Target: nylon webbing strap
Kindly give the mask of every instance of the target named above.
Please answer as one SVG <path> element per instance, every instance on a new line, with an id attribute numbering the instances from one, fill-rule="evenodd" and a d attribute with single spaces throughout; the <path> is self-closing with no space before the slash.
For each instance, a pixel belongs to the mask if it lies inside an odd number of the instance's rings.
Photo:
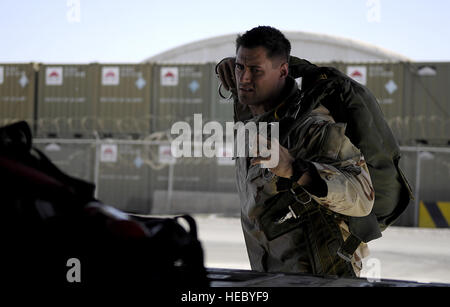
<path id="1" fill-rule="evenodd" d="M 342 246 L 341 246 L 337 252 L 338 255 L 343 259 L 349 262 L 351 262 L 353 257 L 353 255 L 358 247 L 360 245 L 362 241 L 352 234 L 345 240 L 345 241 Z"/>

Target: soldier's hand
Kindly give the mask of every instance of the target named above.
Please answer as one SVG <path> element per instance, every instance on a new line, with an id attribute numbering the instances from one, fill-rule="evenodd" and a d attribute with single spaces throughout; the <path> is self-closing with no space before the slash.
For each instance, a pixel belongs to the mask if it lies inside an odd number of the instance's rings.
<path id="1" fill-rule="evenodd" d="M 279 177 L 286 178 L 290 179 L 293 174 L 293 163 L 295 159 L 293 158 L 288 149 L 283 146 L 279 143 L 277 139 L 274 139 L 270 141 L 260 135 L 259 138 L 260 140 L 264 138 L 264 142 L 270 143 L 270 148 L 278 148 L 278 164 L 273 167 L 269 169 L 272 173 Z M 261 153 L 257 150 L 257 157 L 252 159 L 251 162 L 252 165 L 260 164 L 262 166 L 273 158 L 273 157 L 265 153 Z M 304 186 L 312 184 L 312 178 L 308 170 L 303 173 L 298 181 L 298 185 L 304 185 Z"/>
<path id="2" fill-rule="evenodd" d="M 270 141 L 265 139 L 265 142 L 270 143 L 270 147 L 274 149 L 279 148 L 278 155 L 278 163 L 273 167 L 269 169 L 272 173 L 279 177 L 290 178 L 293 173 L 292 166 L 292 162 L 295 160 L 289 152 L 287 148 L 283 147 L 276 139 Z M 262 166 L 273 158 L 272 156 L 268 155 L 268 153 L 262 153 L 258 152 L 257 157 L 251 160 L 252 165 L 261 164 Z M 260 134 L 259 138 L 260 140 L 263 138 Z"/>
<path id="3" fill-rule="evenodd" d="M 229 91 L 236 88 L 235 73 L 235 59 L 234 57 L 230 57 L 228 58 L 224 58 L 216 67 L 216 73 L 221 81 L 224 88 L 228 91 Z"/>

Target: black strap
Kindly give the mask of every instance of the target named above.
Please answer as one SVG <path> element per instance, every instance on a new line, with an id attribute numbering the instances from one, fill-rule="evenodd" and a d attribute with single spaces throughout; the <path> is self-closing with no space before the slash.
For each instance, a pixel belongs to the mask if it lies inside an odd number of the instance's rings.
<path id="1" fill-rule="evenodd" d="M 362 241 L 352 234 L 350 234 L 350 235 L 339 249 L 337 253 L 341 258 L 348 262 L 352 262 L 353 255 Z"/>
<path id="2" fill-rule="evenodd" d="M 282 177 L 278 177 L 276 184 L 277 190 L 279 192 L 285 191 L 289 190 L 292 186 L 292 183 L 290 179 Z"/>
<path id="3" fill-rule="evenodd" d="M 310 195 L 300 186 L 287 192 L 287 198 L 285 199 L 290 199 L 289 204 L 285 210 L 285 214 L 291 213 L 295 219 L 300 218 L 304 214 L 306 210 L 309 210 L 312 199 Z"/>

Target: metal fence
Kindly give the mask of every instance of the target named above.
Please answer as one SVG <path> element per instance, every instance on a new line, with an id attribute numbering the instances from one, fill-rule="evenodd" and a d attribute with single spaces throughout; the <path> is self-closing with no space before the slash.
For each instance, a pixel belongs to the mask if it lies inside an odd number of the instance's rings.
<path id="1" fill-rule="evenodd" d="M 397 224 L 401 226 L 424 226 L 426 220 L 430 219 L 431 223 L 425 227 L 449 227 L 450 217 L 450 147 L 445 147 L 413 146 L 415 147 L 401 147 L 402 157 L 400 164 L 406 175 L 413 189 L 415 198 L 406 211 L 400 218 Z"/>
<path id="2" fill-rule="evenodd" d="M 122 210 L 132 213 L 149 214 L 199 213 L 210 213 L 232 215 L 239 215 L 240 209 L 235 185 L 234 162 L 229 158 L 175 158 L 171 156 L 170 142 L 166 134 L 160 133 L 151 135 L 143 140 L 93 139 L 35 139 L 34 143 L 60 168 L 70 174 L 96 184 L 96 197 L 104 202 Z M 424 218 L 433 220 L 436 227 L 441 227 L 450 221 L 450 198 L 450 148 L 442 147 L 402 147 L 402 159 L 400 165 L 412 187 L 416 198 L 397 222 L 397 226 L 418 226 Z"/>
<path id="3" fill-rule="evenodd" d="M 236 215 L 240 212 L 234 179 L 234 162 L 229 158 L 208 158 L 204 157 L 190 158 L 174 158 L 171 154 L 171 145 L 165 133 L 155 133 L 142 140 L 102 139 L 34 139 L 35 146 L 46 154 L 61 169 L 71 175 L 95 183 L 96 187 L 96 197 L 102 201 L 126 212 L 144 214 L 193 213 L 220 213 L 232 215 Z"/>

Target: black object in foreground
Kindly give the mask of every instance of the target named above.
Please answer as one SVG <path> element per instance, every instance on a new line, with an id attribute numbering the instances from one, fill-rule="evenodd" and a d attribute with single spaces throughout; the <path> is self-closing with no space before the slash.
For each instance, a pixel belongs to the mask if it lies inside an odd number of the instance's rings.
<path id="1" fill-rule="evenodd" d="M 195 221 L 190 215 L 174 218 L 143 218 L 133 217 L 102 203 L 93 197 L 95 188 L 93 184 L 69 176 L 61 171 L 42 153 L 32 146 L 32 138 L 30 129 L 24 121 L 0 129 L 0 238 L 2 245 L 0 260 L 3 281 L 8 281 L 7 287 L 16 288 L 43 287 L 48 289 L 78 287 L 82 288 L 113 287 L 117 289 L 142 288 L 184 287 L 188 286 L 203 287 L 208 285 L 203 260 L 203 250 L 197 237 Z M 177 222 L 180 218 L 185 219 L 191 228 L 188 232 Z"/>

